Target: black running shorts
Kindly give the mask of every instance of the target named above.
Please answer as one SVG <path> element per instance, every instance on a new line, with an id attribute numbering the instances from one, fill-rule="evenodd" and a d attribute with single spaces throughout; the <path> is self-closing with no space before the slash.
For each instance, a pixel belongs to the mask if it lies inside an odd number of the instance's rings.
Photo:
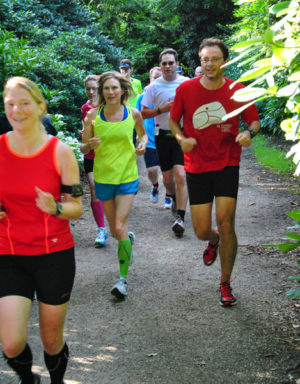
<path id="1" fill-rule="evenodd" d="M 93 166 L 94 160 L 89 158 L 84 158 L 84 169 L 86 174 L 93 172 Z"/>
<path id="2" fill-rule="evenodd" d="M 65 303 L 69 301 L 74 281 L 75 273 L 75 266 L 74 247 L 63 251 L 42 255 L 29 256 L 25 255 L 0 255 L 0 297 L 14 295 L 26 297 L 33 301 L 34 292 L 36 292 L 38 300 L 46 304 L 53 305 L 57 305 Z"/>
<path id="3" fill-rule="evenodd" d="M 159 130 L 159 135 L 155 136 L 155 143 L 159 160 L 161 171 L 167 171 L 172 169 L 174 165 L 184 165 L 184 158 L 183 153 L 180 146 L 175 138 L 170 131 Z"/>
<path id="4" fill-rule="evenodd" d="M 190 205 L 206 204 L 214 201 L 214 197 L 231 197 L 236 199 L 238 194 L 239 176 L 239 166 L 229 166 L 219 171 L 213 171 L 196 174 L 186 172 L 186 176 L 188 191 L 189 195 Z"/>

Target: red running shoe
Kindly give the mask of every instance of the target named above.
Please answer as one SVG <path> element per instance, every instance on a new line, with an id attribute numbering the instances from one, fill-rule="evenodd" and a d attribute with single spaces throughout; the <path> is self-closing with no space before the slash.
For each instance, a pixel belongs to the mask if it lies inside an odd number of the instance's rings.
<path id="1" fill-rule="evenodd" d="M 208 241 L 207 247 L 204 252 L 203 255 L 203 260 L 205 265 L 209 266 L 213 264 L 217 257 L 218 250 L 219 244 L 219 234 L 217 231 L 218 240 L 216 244 L 212 244 L 209 242 Z"/>
<path id="2" fill-rule="evenodd" d="M 232 293 L 232 289 L 230 283 L 231 282 L 221 282 L 219 290 L 221 292 L 220 303 L 223 306 L 231 306 L 236 304 L 237 303 L 237 299 Z"/>

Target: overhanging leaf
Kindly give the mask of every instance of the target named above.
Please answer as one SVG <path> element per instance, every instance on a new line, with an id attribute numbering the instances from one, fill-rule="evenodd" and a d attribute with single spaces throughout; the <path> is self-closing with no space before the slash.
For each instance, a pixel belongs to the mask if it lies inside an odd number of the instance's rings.
<path id="1" fill-rule="evenodd" d="M 287 10 L 288 11 L 289 6 L 291 2 L 292 1 L 284 1 L 274 5 L 270 8 L 270 13 L 272 13 L 276 15 L 283 10 Z"/>
<path id="2" fill-rule="evenodd" d="M 300 288 L 298 288 L 290 290 L 286 293 L 287 297 L 295 298 L 300 297 Z"/>
<path id="3" fill-rule="evenodd" d="M 254 88 L 250 87 L 246 87 L 235 92 L 233 96 L 232 97 L 235 101 L 242 102 L 253 100 L 266 94 L 267 92 L 268 91 L 264 88 L 260 88 L 256 87 Z"/>
<path id="4" fill-rule="evenodd" d="M 296 91 L 299 85 L 298 83 L 292 83 L 288 85 L 278 90 L 277 95 L 279 97 L 289 97 L 293 95 Z"/>
<path id="5" fill-rule="evenodd" d="M 240 82 L 247 81 L 255 78 L 269 71 L 272 67 L 273 66 L 269 65 L 261 68 L 248 71 L 244 74 L 237 80 Z"/>
<path id="6" fill-rule="evenodd" d="M 300 222 L 300 210 L 294 210 L 290 212 L 286 212 L 287 215 L 293 219 L 299 222 Z"/>
<path id="7" fill-rule="evenodd" d="M 249 40 L 238 43 L 234 45 L 231 49 L 233 49 L 235 51 L 242 51 L 245 49 L 243 48 L 248 48 L 248 47 L 262 42 L 262 39 L 252 39 L 254 40 Z"/>
<path id="8" fill-rule="evenodd" d="M 222 121 L 226 121 L 227 119 L 231 118 L 240 114 L 246 109 L 250 106 L 257 102 L 262 100 L 266 98 L 266 96 L 263 96 L 258 99 L 254 100 L 253 101 L 248 103 L 237 109 L 222 117 Z"/>
<path id="9" fill-rule="evenodd" d="M 300 281 L 300 276 L 289 276 L 289 279 L 297 281 Z"/>
<path id="10" fill-rule="evenodd" d="M 300 240 L 300 234 L 299 234 L 292 232 L 287 232 L 285 235 L 289 238 L 296 240 Z"/>
<path id="11" fill-rule="evenodd" d="M 296 71 L 298 72 L 294 72 L 288 79 L 290 81 L 300 81 L 300 71 Z"/>

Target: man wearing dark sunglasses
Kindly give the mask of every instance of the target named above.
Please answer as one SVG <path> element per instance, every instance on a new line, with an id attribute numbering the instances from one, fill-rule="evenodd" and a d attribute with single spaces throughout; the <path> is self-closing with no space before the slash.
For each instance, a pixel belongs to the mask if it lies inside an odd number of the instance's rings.
<path id="1" fill-rule="evenodd" d="M 163 181 L 166 191 L 165 203 L 164 208 L 173 210 L 176 215 L 176 219 L 172 227 L 172 229 L 176 237 L 182 237 L 184 230 L 184 220 L 188 196 L 185 175 L 183 154 L 180 146 L 171 132 L 168 120 L 169 114 L 177 87 L 189 78 L 177 74 L 178 62 L 178 54 L 173 48 L 167 48 L 160 53 L 159 60 L 162 76 L 150 84 L 142 100 L 142 114 L 144 119 L 154 117 L 156 126 L 155 144 L 163 177 Z M 154 104 L 155 108 L 150 108 Z"/>
<path id="2" fill-rule="evenodd" d="M 260 120 L 254 103 L 246 108 L 245 103 L 238 102 L 232 99 L 233 94 L 244 87 L 241 83 L 237 83 L 223 76 L 224 67 L 228 60 L 228 48 L 221 40 L 209 38 L 202 41 L 199 50 L 199 55 L 203 71 L 203 75 L 190 80 L 177 88 L 175 99 L 170 114 L 170 126 L 184 153 L 185 166 L 189 195 L 191 215 L 195 233 L 199 239 L 208 241 L 203 257 L 204 265 L 211 266 L 216 259 L 219 248 L 221 265 L 220 294 L 220 304 L 226 307 L 236 304 L 237 300 L 232 291 L 230 280 L 237 252 L 237 239 L 235 231 L 235 216 L 239 179 L 239 165 L 242 146 L 250 146 L 252 138 L 257 134 L 260 128 Z M 215 205 L 217 229 L 212 227 L 212 208 L 215 199 Z M 243 131 L 239 133 L 239 114 L 248 127 Z M 244 109 L 238 114 L 228 119 L 223 118 L 228 114 L 244 106 Z M 180 122 L 183 116 L 184 131 L 182 132 Z"/>

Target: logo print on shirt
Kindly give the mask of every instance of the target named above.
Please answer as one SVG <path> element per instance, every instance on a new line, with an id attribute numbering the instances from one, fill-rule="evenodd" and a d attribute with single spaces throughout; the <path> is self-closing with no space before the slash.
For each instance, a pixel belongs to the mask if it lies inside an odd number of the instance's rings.
<path id="1" fill-rule="evenodd" d="M 53 238 L 52 241 L 53 242 L 55 243 L 59 240 L 57 238 Z"/>
<path id="2" fill-rule="evenodd" d="M 222 104 L 218 102 L 213 102 L 208 104 L 207 104 L 200 107 L 194 112 L 193 117 L 193 125 L 195 129 L 199 129 L 200 130 L 214 124 L 221 124 L 222 122 L 222 117 L 226 115 L 226 112 Z"/>

